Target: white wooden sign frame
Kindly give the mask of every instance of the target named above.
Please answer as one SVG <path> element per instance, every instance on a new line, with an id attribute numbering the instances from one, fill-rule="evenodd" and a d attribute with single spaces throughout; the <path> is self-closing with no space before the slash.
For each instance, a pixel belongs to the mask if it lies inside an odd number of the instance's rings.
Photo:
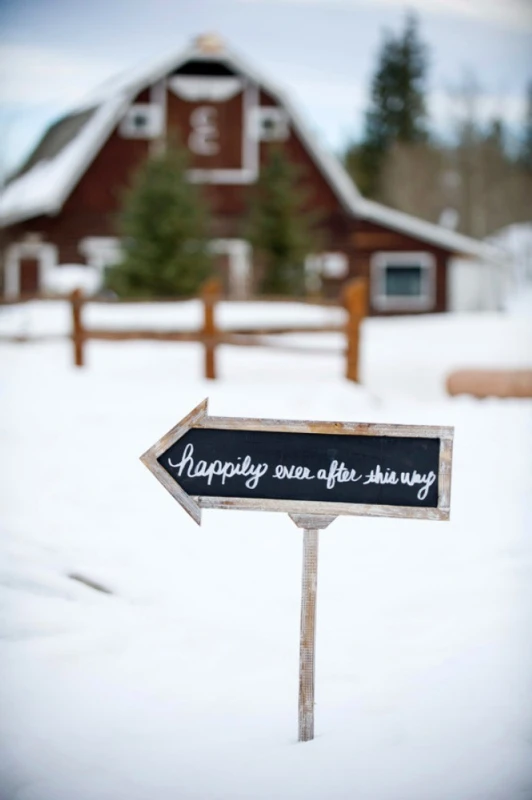
<path id="1" fill-rule="evenodd" d="M 449 520 L 453 437 L 454 429 L 450 427 L 399 425 L 325 421 L 302 421 L 208 416 L 208 399 L 205 399 L 173 428 L 141 456 L 141 460 L 174 498 L 189 514 L 197 524 L 201 524 L 201 508 L 218 509 L 274 511 L 292 514 L 337 516 L 342 515 L 369 516 L 437 520 Z M 156 460 L 192 428 L 323 434 L 334 434 L 364 436 L 377 436 L 440 439 L 438 478 L 438 507 L 414 507 L 252 498 L 196 497 L 188 495 Z"/>

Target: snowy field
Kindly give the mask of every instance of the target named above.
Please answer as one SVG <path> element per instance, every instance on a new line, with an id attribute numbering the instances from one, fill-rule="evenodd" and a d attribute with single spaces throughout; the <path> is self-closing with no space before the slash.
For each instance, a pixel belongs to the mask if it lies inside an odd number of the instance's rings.
<path id="1" fill-rule="evenodd" d="M 248 348 L 220 348 L 220 380 L 211 384 L 201 379 L 202 349 L 194 344 L 93 342 L 87 346 L 87 369 L 74 370 L 69 342 L 60 339 L 22 344 L 0 342 L 0 424 L 3 458 L 0 527 L 0 799 L 5 800 L 528 800 L 532 798 L 532 402 L 447 398 L 443 380 L 450 369 L 468 366 L 532 366 L 532 319 L 529 315 L 479 315 L 367 320 L 363 330 L 362 387 L 344 382 L 341 353 L 303 354 Z M 316 739 L 297 744 L 297 697 L 302 534 L 284 514 L 206 511 L 199 529 L 138 461 L 139 455 L 207 395 L 211 414 L 455 425 L 451 523 L 340 517 L 320 537 L 316 687 Z M 65 305 L 51 303 L 0 309 L 0 333 L 65 333 Z M 238 319 L 227 309 L 227 324 L 259 319 L 241 304 Z M 339 336 L 310 337 L 340 351 Z M 160 309 L 146 306 L 144 326 Z M 102 585 L 106 594 L 69 575 Z M 287 307 L 275 317 L 264 322 L 285 321 Z"/>

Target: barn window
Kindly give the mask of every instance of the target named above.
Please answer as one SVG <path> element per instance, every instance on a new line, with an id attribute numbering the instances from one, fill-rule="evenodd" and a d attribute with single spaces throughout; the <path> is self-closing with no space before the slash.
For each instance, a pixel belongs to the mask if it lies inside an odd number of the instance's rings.
<path id="1" fill-rule="evenodd" d="M 163 122 L 162 110 L 159 105 L 138 103 L 133 105 L 127 110 L 125 115 L 120 124 L 120 133 L 124 138 L 147 139 L 151 139 L 156 138 L 162 134 Z"/>
<path id="2" fill-rule="evenodd" d="M 436 267 L 433 255 L 425 252 L 416 252 L 394 253 L 379 252 L 372 255 L 371 263 L 371 301 L 374 309 L 382 311 L 411 311 L 422 310 L 427 311 L 434 308 L 435 300 L 435 277 Z"/>
<path id="3" fill-rule="evenodd" d="M 252 135 L 255 139 L 263 141 L 279 141 L 286 140 L 289 135 L 289 123 L 288 116 L 283 109 L 276 107 L 261 107 L 252 109 L 251 126 Z"/>
<path id="4" fill-rule="evenodd" d="M 223 102 L 230 99 L 242 91 L 244 84 L 238 73 L 222 60 L 200 59 L 192 59 L 175 70 L 168 79 L 168 84 L 171 90 L 179 97 L 190 102 Z"/>
<path id="5" fill-rule="evenodd" d="M 183 64 L 174 71 L 171 75 L 178 75 L 220 77 L 234 76 L 238 73 L 221 59 L 220 61 L 209 59 L 191 59 Z"/>

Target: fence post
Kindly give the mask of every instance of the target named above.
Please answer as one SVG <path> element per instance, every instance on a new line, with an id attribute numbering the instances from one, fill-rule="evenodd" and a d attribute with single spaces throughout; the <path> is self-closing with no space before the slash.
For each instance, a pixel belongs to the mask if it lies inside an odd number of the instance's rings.
<path id="1" fill-rule="evenodd" d="M 342 294 L 343 301 L 348 313 L 348 319 L 346 325 L 346 379 L 356 382 L 360 382 L 359 369 L 360 337 L 360 326 L 363 319 L 367 314 L 368 296 L 368 282 L 366 278 L 355 278 L 347 283 Z"/>
<path id="2" fill-rule="evenodd" d="M 219 299 L 221 292 L 221 281 L 217 278 L 210 278 L 203 286 L 201 292 L 204 308 L 204 321 L 202 333 L 202 340 L 204 344 L 204 376 L 208 379 L 216 379 L 216 361 L 217 329 L 215 319 L 215 306 Z"/>
<path id="3" fill-rule="evenodd" d="M 84 366 L 84 334 L 81 314 L 83 302 L 83 292 L 78 288 L 73 291 L 70 296 L 72 313 L 72 338 L 74 349 L 74 362 L 75 366 L 80 367 Z"/>

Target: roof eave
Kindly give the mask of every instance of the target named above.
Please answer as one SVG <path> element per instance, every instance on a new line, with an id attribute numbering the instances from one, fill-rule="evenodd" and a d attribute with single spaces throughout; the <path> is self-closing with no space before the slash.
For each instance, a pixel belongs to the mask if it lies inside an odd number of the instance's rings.
<path id="1" fill-rule="evenodd" d="M 51 213 L 57 213 L 62 210 L 63 205 L 68 199 L 74 189 L 89 167 L 100 150 L 107 141 L 109 137 L 127 109 L 130 99 L 126 96 L 122 95 L 115 98 L 115 102 L 111 106 L 109 114 L 98 134 L 91 143 L 70 179 L 65 181 L 64 185 L 58 194 L 58 198 Z"/>
<path id="2" fill-rule="evenodd" d="M 501 265 L 507 263 L 507 256 L 503 250 L 466 235 L 449 230 L 435 224 L 382 205 L 373 201 L 360 198 L 355 213 L 359 217 L 371 220 L 388 227 L 393 228 L 413 237 L 430 243 L 440 248 L 456 255 L 461 255 L 482 260 Z"/>
<path id="3" fill-rule="evenodd" d="M 14 212 L 10 214 L 0 215 L 0 229 L 4 229 L 23 222 L 45 216 L 54 216 L 61 211 L 62 205 L 54 204 L 37 205 L 18 212 Z"/>
<path id="4" fill-rule="evenodd" d="M 129 98 L 121 95 L 102 103 L 95 115 L 103 114 L 103 120 L 88 120 L 87 126 L 99 124 L 92 136 L 86 149 L 78 159 L 70 175 L 63 179 L 62 184 L 57 187 L 52 198 L 47 201 L 31 204 L 23 209 L 16 210 L 10 213 L 0 214 L 0 227 L 4 228 L 42 216 L 53 216 L 61 212 L 64 204 L 81 178 L 84 174 L 122 116 L 129 102 Z M 23 180 L 39 167 L 37 163 L 30 171 L 19 179 Z M 110 106 L 106 116 L 104 112 L 106 105 Z M 17 179 L 10 186 L 15 187 Z"/>

